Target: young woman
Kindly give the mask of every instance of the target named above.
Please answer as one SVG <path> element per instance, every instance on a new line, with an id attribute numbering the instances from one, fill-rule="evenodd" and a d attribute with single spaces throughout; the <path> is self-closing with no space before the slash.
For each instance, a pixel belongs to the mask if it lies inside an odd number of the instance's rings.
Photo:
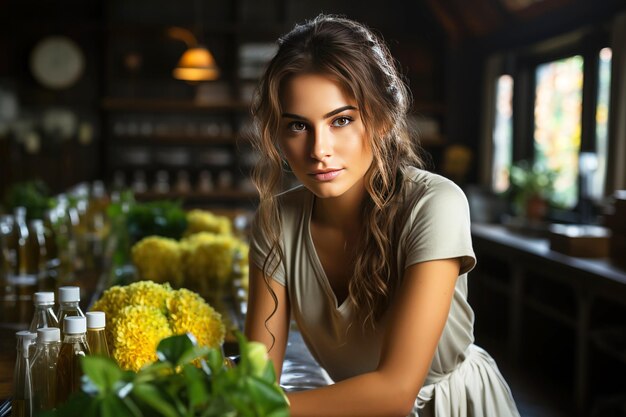
<path id="1" fill-rule="evenodd" d="M 477 416 L 498 417 L 519 416 L 511 393 L 492 358 L 473 343 L 473 313 L 467 302 L 467 274 L 476 263 L 471 244 L 468 204 L 462 191 L 451 181 L 422 169 L 405 122 L 410 98 L 386 46 L 366 27 L 348 19 L 322 15 L 296 28 L 279 40 L 279 49 L 263 76 L 254 109 L 257 146 L 262 155 L 255 177 L 261 198 L 254 224 L 250 256 L 250 291 L 246 331 L 248 338 L 266 343 L 278 375 L 281 370 L 291 318 L 295 320 L 308 348 L 336 383 L 325 387 L 288 394 L 292 416 Z M 284 171 L 291 171 L 302 185 L 281 194 Z"/>

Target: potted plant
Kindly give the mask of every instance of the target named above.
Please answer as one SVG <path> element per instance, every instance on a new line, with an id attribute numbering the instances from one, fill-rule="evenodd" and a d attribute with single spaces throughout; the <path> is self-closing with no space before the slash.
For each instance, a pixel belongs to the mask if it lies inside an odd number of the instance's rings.
<path id="1" fill-rule="evenodd" d="M 191 335 L 172 336 L 161 341 L 157 349 L 157 361 L 142 368 L 137 372 L 122 370 L 112 359 L 95 356 L 81 357 L 81 364 L 84 372 L 82 389 L 54 411 L 41 414 L 45 417 L 61 416 L 66 417 L 80 416 L 149 417 L 155 416 L 180 417 L 288 417 L 289 411 L 287 399 L 277 382 L 272 363 L 268 359 L 266 348 L 260 343 L 246 341 L 243 335 L 239 334 L 240 362 L 235 365 L 223 357 L 221 350 L 198 346 Z"/>
<path id="2" fill-rule="evenodd" d="M 526 160 L 521 160 L 510 167 L 510 186 L 508 192 L 512 196 L 512 200 L 516 214 L 522 217 L 529 222 L 537 222 L 543 220 L 547 213 L 549 206 L 553 203 L 554 187 L 558 171 L 548 168 L 545 164 L 537 163 L 532 164 Z"/>

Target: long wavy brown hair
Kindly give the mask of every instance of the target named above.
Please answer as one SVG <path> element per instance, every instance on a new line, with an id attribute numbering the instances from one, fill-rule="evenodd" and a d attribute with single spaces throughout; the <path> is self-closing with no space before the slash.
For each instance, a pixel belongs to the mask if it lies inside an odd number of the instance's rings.
<path id="1" fill-rule="evenodd" d="M 357 102 L 374 157 L 365 177 L 365 185 L 369 197 L 363 202 L 364 226 L 355 253 L 354 272 L 349 282 L 349 299 L 363 325 L 374 326 L 386 309 L 399 280 L 395 256 L 398 216 L 405 193 L 405 172 L 409 166 L 422 167 L 422 161 L 417 155 L 417 147 L 410 134 L 407 124 L 407 115 L 410 105 L 410 94 L 387 47 L 379 36 L 362 24 L 345 18 L 329 15 L 319 15 L 314 19 L 296 27 L 278 41 L 279 49 L 269 64 L 260 82 L 253 105 L 254 127 L 253 144 L 261 155 L 252 178 L 261 194 L 257 217 L 257 226 L 270 242 L 270 249 L 262 268 L 267 281 L 284 255 L 280 244 L 281 226 L 277 196 L 283 189 L 284 165 L 277 142 L 281 111 L 280 94 L 286 79 L 297 74 L 312 73 L 328 76 L 338 83 Z"/>

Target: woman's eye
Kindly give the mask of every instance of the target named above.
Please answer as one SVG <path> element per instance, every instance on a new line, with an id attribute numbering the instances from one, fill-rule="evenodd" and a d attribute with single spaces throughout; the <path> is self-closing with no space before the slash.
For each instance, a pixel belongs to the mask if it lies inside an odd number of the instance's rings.
<path id="1" fill-rule="evenodd" d="M 296 132 L 298 132 L 306 130 L 306 124 L 301 122 L 290 122 L 288 126 L 289 130 Z"/>
<path id="2" fill-rule="evenodd" d="M 332 121 L 332 126 L 337 127 L 342 127 L 346 126 L 352 122 L 352 119 L 348 117 L 340 117 Z"/>

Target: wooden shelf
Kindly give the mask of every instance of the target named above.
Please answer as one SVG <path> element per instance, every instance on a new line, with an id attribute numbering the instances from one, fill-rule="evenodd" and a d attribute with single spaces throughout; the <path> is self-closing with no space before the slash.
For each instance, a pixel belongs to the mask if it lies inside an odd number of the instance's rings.
<path id="1" fill-rule="evenodd" d="M 198 103 L 187 100 L 167 99 L 163 98 L 159 99 L 140 99 L 118 98 L 109 97 L 102 100 L 102 106 L 105 110 L 116 111 L 157 112 L 195 112 L 246 111 L 249 109 L 250 103 L 234 100 L 211 103 Z"/>
<path id="2" fill-rule="evenodd" d="M 212 136 L 196 134 L 192 135 L 182 133 L 180 134 L 162 134 L 158 135 L 154 134 L 144 136 L 140 135 L 116 135 L 112 137 L 114 143 L 119 143 L 131 145 L 180 145 L 230 145 L 238 143 L 242 139 L 237 135 L 226 135 Z"/>

